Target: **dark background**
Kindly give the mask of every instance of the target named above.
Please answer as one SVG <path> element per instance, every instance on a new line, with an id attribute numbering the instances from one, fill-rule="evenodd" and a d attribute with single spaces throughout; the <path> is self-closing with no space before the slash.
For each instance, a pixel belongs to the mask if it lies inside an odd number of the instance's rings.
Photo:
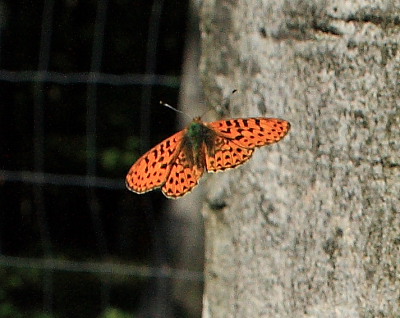
<path id="1" fill-rule="evenodd" d="M 103 1 L 86 0 L 38 1 L 0 1 L 0 260 L 0 317 L 131 317 L 146 312 L 145 307 L 151 305 L 147 296 L 154 287 L 154 272 L 161 266 L 169 266 L 168 248 L 154 238 L 163 234 L 160 224 L 162 207 L 166 200 L 159 191 L 138 195 L 125 190 L 124 176 L 140 154 L 174 132 L 175 113 L 159 104 L 160 99 L 177 106 L 187 15 L 187 1 L 127 0 Z M 103 274 L 102 263 L 122 265 L 120 274 Z M 44 263 L 42 259 L 56 259 L 59 263 Z M 175 317 L 186 317 L 176 309 Z M 96 177 L 88 183 L 84 176 Z M 89 72 L 101 73 L 90 78 Z M 143 74 L 156 74 L 147 79 Z"/>

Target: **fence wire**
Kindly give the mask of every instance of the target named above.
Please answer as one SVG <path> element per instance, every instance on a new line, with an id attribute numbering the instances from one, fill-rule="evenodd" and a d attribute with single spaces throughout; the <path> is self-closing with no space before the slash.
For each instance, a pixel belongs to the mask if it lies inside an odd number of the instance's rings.
<path id="1" fill-rule="evenodd" d="M 0 70 L 0 81 L 17 83 L 30 82 L 45 82 L 65 85 L 76 84 L 106 84 L 114 86 L 131 86 L 135 85 L 146 86 L 161 86 L 173 88 L 179 88 L 180 84 L 179 77 L 175 76 L 152 74 L 120 74 L 122 75 L 99 73 L 101 72 L 77 73 L 63 73 L 48 71 L 14 71 Z"/>
<path id="2" fill-rule="evenodd" d="M 126 187 L 123 180 L 98 177 L 94 176 L 66 175 L 40 172 L 22 171 L 16 171 L 0 170 L 0 183 L 9 182 L 20 182 L 38 185 L 72 186 L 76 187 L 99 188 L 114 190 L 118 190 L 125 189 Z"/>
<path id="3" fill-rule="evenodd" d="M 182 280 L 195 281 L 203 281 L 203 274 L 199 272 L 179 269 L 175 269 L 166 267 L 158 268 L 125 264 L 120 264 L 105 262 L 78 262 L 56 259 L 52 259 L 44 258 L 40 259 L 19 257 L 5 256 L 0 255 L 0 265 L 5 267 L 26 268 L 33 268 L 42 270 L 72 272 L 98 274 L 118 275 L 125 276 L 131 276 L 151 278 L 155 277 Z"/>

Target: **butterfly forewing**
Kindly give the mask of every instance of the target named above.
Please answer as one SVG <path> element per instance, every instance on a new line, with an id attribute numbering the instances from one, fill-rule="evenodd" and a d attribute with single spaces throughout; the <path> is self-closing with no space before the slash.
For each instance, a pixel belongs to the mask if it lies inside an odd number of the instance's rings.
<path id="1" fill-rule="evenodd" d="M 239 119 L 222 120 L 206 124 L 207 126 L 216 131 L 219 136 L 224 137 L 233 141 L 239 146 L 247 148 L 253 148 L 277 142 L 283 138 L 286 135 L 290 128 L 289 122 L 276 118 L 237 118 Z"/>
<path id="2" fill-rule="evenodd" d="M 171 163 L 176 160 L 176 158 L 180 150 L 185 132 L 185 130 L 183 130 L 166 139 L 162 142 L 154 147 L 137 160 L 137 161 L 130 169 L 126 177 L 126 184 L 129 189 L 137 193 L 143 193 L 162 186 L 166 181 L 167 178 L 170 173 L 172 167 Z"/>

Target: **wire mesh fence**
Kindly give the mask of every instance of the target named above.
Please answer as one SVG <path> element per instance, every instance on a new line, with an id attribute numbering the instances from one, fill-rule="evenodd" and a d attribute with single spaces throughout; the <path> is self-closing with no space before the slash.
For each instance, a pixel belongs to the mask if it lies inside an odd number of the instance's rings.
<path id="1" fill-rule="evenodd" d="M 37 2 L 26 1 L 14 2 L 0 1 L 0 46 L 1 138 L 0 203 L 0 278 L 3 282 L 3 303 L 11 306 L 0 306 L 0 318 L 8 309 L 16 316 L 42 310 L 50 317 L 55 316 L 94 317 L 110 308 L 120 305 L 125 310 L 137 310 L 136 305 L 140 304 L 140 295 L 125 301 L 134 305 L 124 306 L 118 294 L 127 286 L 113 292 L 120 283 L 110 280 L 110 276 L 134 277 L 131 283 L 136 295 L 143 287 L 142 278 L 163 278 L 202 281 L 202 273 L 175 269 L 165 266 L 165 262 L 155 262 L 158 266 L 145 265 L 152 255 L 166 253 L 152 238 L 163 233 L 155 233 L 154 220 L 158 219 L 162 201 L 138 198 L 125 190 L 124 172 L 153 140 L 173 129 L 170 124 L 173 114 L 162 113 L 158 110 L 151 111 L 159 99 L 177 100 L 186 11 L 186 5 L 181 2 L 147 1 L 63 1 L 46 0 Z M 72 290 L 85 281 L 89 289 L 95 285 L 98 289 L 90 301 L 92 312 L 70 302 L 63 307 L 61 298 L 77 292 Z M 15 290 L 28 299 L 30 293 L 40 292 L 41 296 L 27 301 L 16 301 Z M 61 273 L 78 274 L 74 279 Z M 153 125 L 160 126 L 161 130 L 152 130 Z M 97 276 L 98 286 L 92 282 Z M 82 287 L 82 293 L 90 292 Z M 10 284 L 17 278 L 18 283 Z"/>

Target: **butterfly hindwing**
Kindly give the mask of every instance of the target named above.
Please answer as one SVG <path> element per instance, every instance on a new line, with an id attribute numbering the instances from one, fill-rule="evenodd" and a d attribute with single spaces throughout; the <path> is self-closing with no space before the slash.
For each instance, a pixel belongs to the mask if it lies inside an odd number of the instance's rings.
<path id="1" fill-rule="evenodd" d="M 233 140 L 223 137 L 217 136 L 215 139 L 214 154 L 210 155 L 206 155 L 207 170 L 211 172 L 215 172 L 220 171 L 238 166 L 249 160 L 252 155 L 254 150 L 249 148 L 244 148 L 236 144 Z"/>
<path id="2" fill-rule="evenodd" d="M 187 150 L 182 149 L 174 162 L 171 163 L 171 169 L 167 179 L 165 183 L 162 188 L 164 195 L 170 198 L 176 198 L 182 196 L 187 193 L 191 191 L 197 184 L 204 171 L 204 167 L 202 166 L 193 165 L 190 160 L 186 157 Z"/>

